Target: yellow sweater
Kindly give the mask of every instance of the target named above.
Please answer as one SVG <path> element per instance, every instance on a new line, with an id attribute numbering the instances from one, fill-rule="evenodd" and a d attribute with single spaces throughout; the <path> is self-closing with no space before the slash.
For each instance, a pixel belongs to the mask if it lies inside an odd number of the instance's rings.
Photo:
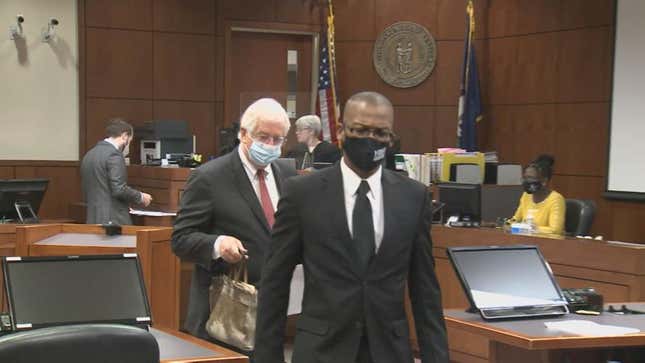
<path id="1" fill-rule="evenodd" d="M 537 231 L 542 233 L 563 234 L 566 210 L 565 198 L 559 193 L 552 190 L 545 200 L 539 203 L 534 203 L 532 196 L 527 193 L 523 193 L 513 219 L 519 222 L 523 222 L 527 215 L 533 213 L 533 224 L 537 227 Z"/>

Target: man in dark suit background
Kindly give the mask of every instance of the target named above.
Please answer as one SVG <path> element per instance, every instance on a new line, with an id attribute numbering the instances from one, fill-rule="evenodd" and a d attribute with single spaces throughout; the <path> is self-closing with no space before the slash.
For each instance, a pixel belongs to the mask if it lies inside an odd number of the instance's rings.
<path id="1" fill-rule="evenodd" d="M 422 362 L 448 362 L 448 350 L 439 285 L 435 274 L 430 235 L 430 212 L 428 194 L 424 185 L 385 169 L 380 165 L 392 136 L 393 110 L 391 103 L 382 95 L 372 92 L 362 92 L 351 97 L 345 107 L 342 127 L 338 135 L 343 144 L 344 156 L 335 166 L 303 177 L 287 180 L 277 213 L 273 238 L 262 275 L 258 304 L 254 363 L 282 363 L 284 332 L 291 276 L 295 265 L 302 262 L 305 279 L 302 313 L 298 320 L 292 358 L 292 363 L 403 363 L 413 362 L 404 303 L 405 283 L 407 278 Z"/>
<path id="2" fill-rule="evenodd" d="M 205 339 L 210 339 L 205 329 L 205 324 L 210 314 L 209 301 L 209 287 L 212 276 L 226 272 L 230 264 L 238 262 L 246 253 L 249 282 L 255 285 L 260 279 L 261 269 L 270 240 L 274 216 L 284 178 L 295 174 L 295 169 L 287 170 L 275 162 L 280 155 L 281 147 L 290 126 L 286 110 L 274 99 L 260 99 L 248 107 L 242 116 L 239 135 L 241 144 L 230 153 L 208 162 L 192 172 L 182 196 L 179 210 L 174 226 L 172 241 L 173 252 L 182 259 L 196 263 L 190 290 L 188 311 L 184 328 L 193 335 Z"/>
<path id="3" fill-rule="evenodd" d="M 92 149 L 87 152 L 82 161 L 80 170 L 84 195 L 87 206 L 86 224 L 102 224 L 110 222 L 121 225 L 131 225 L 132 223 L 129 213 L 129 206 L 135 204 L 148 206 L 152 199 L 151 195 L 135 190 L 127 185 L 127 169 L 125 164 L 124 155 L 127 155 L 128 146 L 133 137 L 133 131 L 132 126 L 123 120 L 118 118 L 107 121 L 106 134 L 107 138 L 97 143 Z"/>

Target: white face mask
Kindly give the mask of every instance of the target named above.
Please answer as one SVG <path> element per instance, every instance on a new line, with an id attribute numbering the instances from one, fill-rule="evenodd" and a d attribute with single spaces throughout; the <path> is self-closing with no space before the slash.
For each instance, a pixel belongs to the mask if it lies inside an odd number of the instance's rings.
<path id="1" fill-rule="evenodd" d="M 275 145 L 270 145 L 254 140 L 253 141 L 249 149 L 249 156 L 255 164 L 259 165 L 264 166 L 268 165 L 279 158 L 281 154 L 281 144 Z"/>

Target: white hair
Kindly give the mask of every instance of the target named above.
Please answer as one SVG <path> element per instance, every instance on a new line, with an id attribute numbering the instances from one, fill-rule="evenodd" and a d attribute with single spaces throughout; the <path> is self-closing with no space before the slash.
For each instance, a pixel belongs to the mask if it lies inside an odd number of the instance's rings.
<path id="1" fill-rule="evenodd" d="M 322 129 L 321 122 L 320 118 L 316 115 L 306 115 L 299 118 L 295 123 L 296 127 L 305 128 L 311 129 L 316 137 L 320 134 Z"/>
<path id="2" fill-rule="evenodd" d="M 290 123 L 288 115 L 286 111 L 279 102 L 271 98 L 262 98 L 252 103 L 247 109 L 246 109 L 242 115 L 240 123 L 240 129 L 244 129 L 248 132 L 255 132 L 258 120 L 264 120 L 279 121 L 283 123 L 285 128 L 285 136 L 288 132 L 290 127 Z"/>

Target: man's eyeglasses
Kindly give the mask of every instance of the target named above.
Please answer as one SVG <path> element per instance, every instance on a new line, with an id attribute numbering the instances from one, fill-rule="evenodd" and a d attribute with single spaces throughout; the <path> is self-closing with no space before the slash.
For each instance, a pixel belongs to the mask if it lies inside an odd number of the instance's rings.
<path id="1" fill-rule="evenodd" d="M 369 137 L 371 136 L 377 139 L 384 140 L 388 140 L 392 138 L 393 134 L 390 130 L 386 129 L 378 128 L 372 128 L 356 127 L 358 128 L 350 127 L 345 128 L 352 134 L 356 135 L 360 137 Z"/>
<path id="2" fill-rule="evenodd" d="M 285 137 L 277 136 L 272 136 L 265 134 L 259 133 L 261 134 L 252 135 L 254 139 L 265 144 L 276 145 L 281 145 L 286 139 Z"/>

